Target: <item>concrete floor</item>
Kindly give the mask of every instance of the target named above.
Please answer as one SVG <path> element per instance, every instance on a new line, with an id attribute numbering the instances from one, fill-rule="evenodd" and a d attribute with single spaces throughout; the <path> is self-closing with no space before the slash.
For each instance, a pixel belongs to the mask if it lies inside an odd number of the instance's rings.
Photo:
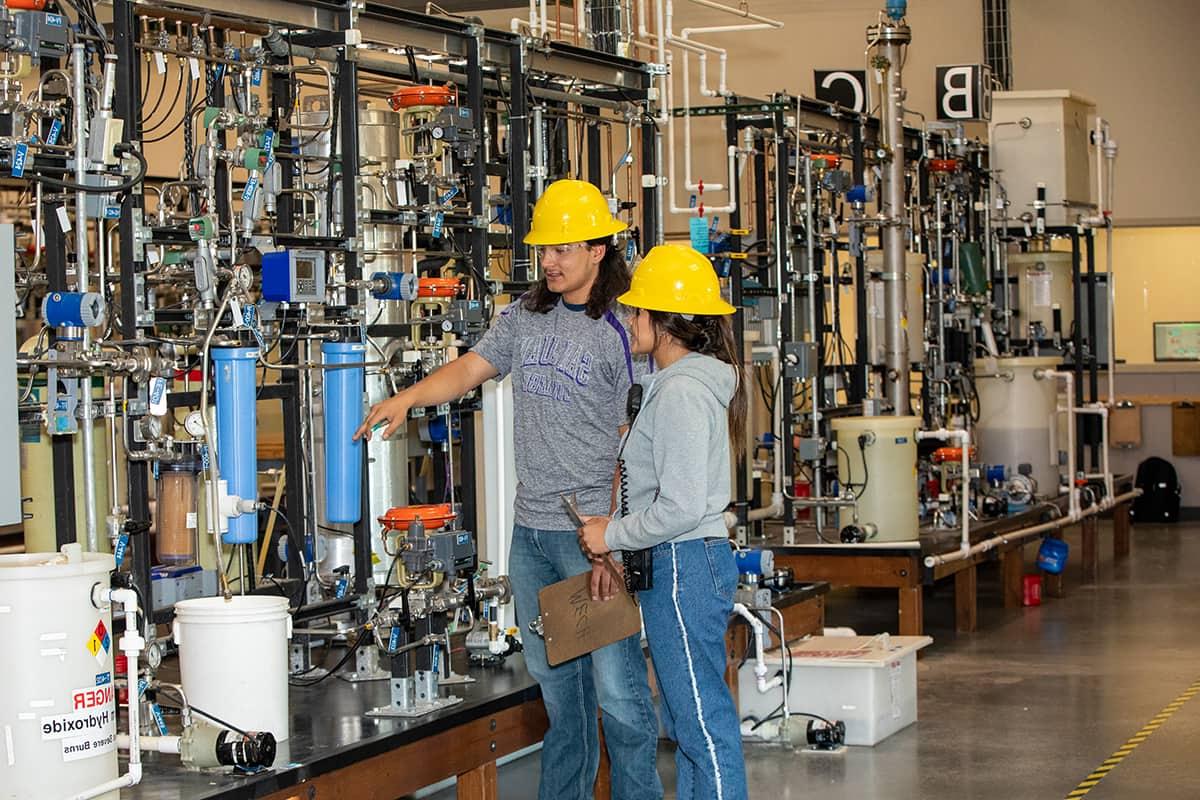
<path id="1" fill-rule="evenodd" d="M 1095 585 L 1080 585 L 1078 561 L 1067 568 L 1068 597 L 1011 613 L 1002 610 L 997 566 L 980 574 L 980 633 L 957 636 L 953 630 L 953 598 L 950 584 L 926 591 L 926 626 L 935 641 L 918 664 L 920 722 L 872 748 L 851 748 L 843 756 L 796 753 L 775 747 L 748 744 L 745 751 L 752 799 L 884 800 L 1024 800 L 1062 798 L 1200 676 L 1200 522 L 1172 526 L 1141 526 L 1134 530 L 1132 559 L 1114 565 L 1107 526 L 1101 529 L 1101 572 Z M 1200 796 L 1200 762 L 1192 743 L 1200 740 L 1200 701 L 1200 697 L 1183 706 L 1086 795 L 1089 800 L 1112 800 L 1151 796 L 1156 800 L 1194 800 Z M 877 592 L 838 591 L 830 598 L 828 624 L 854 626 L 863 634 L 894 628 L 894 599 Z M 500 769 L 500 798 L 536 798 L 538 755 L 533 754 Z M 660 749 L 660 771 L 673 798 L 674 766 L 669 747 Z M 438 800 L 454 798 L 451 789 L 433 795 Z M 1067 535 L 1077 555 L 1078 536 Z"/>

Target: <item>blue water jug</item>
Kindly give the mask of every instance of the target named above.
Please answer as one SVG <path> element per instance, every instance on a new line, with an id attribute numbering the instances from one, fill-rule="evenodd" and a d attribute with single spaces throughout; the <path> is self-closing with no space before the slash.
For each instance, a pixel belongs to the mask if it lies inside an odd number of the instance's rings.
<path id="1" fill-rule="evenodd" d="M 1045 538 L 1040 546 L 1036 561 L 1038 567 L 1047 573 L 1055 575 L 1062 573 L 1065 568 L 1069 551 L 1069 545 L 1064 541 L 1052 538 Z"/>

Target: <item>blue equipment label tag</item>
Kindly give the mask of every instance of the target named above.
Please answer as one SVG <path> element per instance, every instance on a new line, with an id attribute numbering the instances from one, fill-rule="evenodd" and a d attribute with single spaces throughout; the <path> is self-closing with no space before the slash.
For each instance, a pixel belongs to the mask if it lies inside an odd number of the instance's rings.
<path id="1" fill-rule="evenodd" d="M 144 678 L 139 678 L 138 682 L 137 691 L 139 699 L 145 692 L 148 687 L 148 681 Z"/>
<path id="2" fill-rule="evenodd" d="M 266 156 L 266 161 L 264 171 L 270 169 L 273 165 L 275 161 L 274 154 L 274 148 L 276 133 L 273 129 L 268 129 L 263 132 L 262 139 L 262 147 Z"/>
<path id="3" fill-rule="evenodd" d="M 261 67 L 256 67 L 252 70 L 251 77 L 251 82 L 253 86 L 261 86 L 262 80 L 262 73 L 263 71 Z"/>
<path id="4" fill-rule="evenodd" d="M 116 220 L 120 218 L 120 206 L 110 205 L 106 205 L 104 211 L 104 218 L 107 220 Z"/>
<path id="5" fill-rule="evenodd" d="M 210 469 L 209 452 L 207 445 L 202 445 L 200 449 L 202 469 L 206 471 Z"/>
<path id="6" fill-rule="evenodd" d="M 50 145 L 57 145 L 62 129 L 62 121 L 56 118 L 52 123 L 47 134 L 46 143 Z"/>
<path id="7" fill-rule="evenodd" d="M 118 539 L 114 552 L 114 557 L 116 565 L 118 568 L 122 565 L 127 549 L 129 536 L 123 532 Z"/>
<path id="8" fill-rule="evenodd" d="M 348 580 L 344 577 L 340 577 L 336 583 L 335 594 L 336 599 L 341 599 L 345 597 L 348 586 Z"/>
<path id="9" fill-rule="evenodd" d="M 23 143 L 17 145 L 14 150 L 13 158 L 11 168 L 11 173 L 12 177 L 17 178 L 23 177 L 27 163 L 28 153 L 28 145 Z"/>
<path id="10" fill-rule="evenodd" d="M 399 626 L 393 626 L 390 633 L 388 645 L 388 653 L 394 653 L 399 646 L 400 634 L 400 630 Z"/>
<path id="11" fill-rule="evenodd" d="M 111 674 L 108 672 L 103 672 L 95 675 L 96 686 L 106 685 L 111 682 Z"/>
<path id="12" fill-rule="evenodd" d="M 625 259 L 627 263 L 632 261 L 634 257 L 636 248 L 634 239 L 630 238 L 627 242 L 626 246 Z"/>
<path id="13" fill-rule="evenodd" d="M 56 27 L 64 27 L 65 24 L 63 15 L 53 14 L 45 14 L 45 21 L 46 25 Z"/>
<path id="14" fill-rule="evenodd" d="M 250 202 L 254 196 L 259 184 L 259 179 L 257 173 L 252 172 L 247 181 L 242 196 L 243 202 Z"/>
<path id="15" fill-rule="evenodd" d="M 444 205 L 450 202 L 455 197 L 458 195 L 459 191 L 458 187 L 452 187 L 451 189 L 442 195 L 439 199 L 440 204 Z"/>
<path id="16" fill-rule="evenodd" d="M 161 709 L 157 703 L 151 704 L 151 710 L 157 727 L 160 733 L 163 736 L 167 735 L 168 729 Z"/>
<path id="17" fill-rule="evenodd" d="M 434 216 L 432 232 L 432 237 L 436 239 L 442 237 L 444 222 L 444 214 L 441 212 L 437 212 Z"/>
<path id="18" fill-rule="evenodd" d="M 441 648 L 435 645 L 433 649 L 431 665 L 433 673 L 437 673 L 439 670 Z"/>

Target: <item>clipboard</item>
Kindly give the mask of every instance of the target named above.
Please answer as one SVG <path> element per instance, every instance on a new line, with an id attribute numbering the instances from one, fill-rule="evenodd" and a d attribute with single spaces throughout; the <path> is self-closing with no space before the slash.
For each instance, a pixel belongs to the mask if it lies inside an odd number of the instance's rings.
<path id="1" fill-rule="evenodd" d="M 593 601 L 591 595 L 591 570 L 543 588 L 539 593 L 542 628 L 548 663 L 553 667 L 640 632 L 642 625 L 638 607 L 631 595 L 622 587 L 612 599 Z"/>

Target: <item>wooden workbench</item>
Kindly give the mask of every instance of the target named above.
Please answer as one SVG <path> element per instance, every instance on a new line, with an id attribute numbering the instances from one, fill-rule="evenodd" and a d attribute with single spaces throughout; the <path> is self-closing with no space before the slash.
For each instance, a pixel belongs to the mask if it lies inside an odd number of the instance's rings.
<path id="1" fill-rule="evenodd" d="M 181 768 L 178 757 L 144 753 L 145 776 L 138 786 L 122 791 L 122 800 L 198 800 L 205 798 L 287 800 L 393 800 L 445 779 L 456 777 L 459 800 L 497 800 L 496 759 L 541 742 L 548 725 L 538 686 L 527 673 L 519 655 L 500 668 L 470 668 L 475 683 L 453 687 L 451 691 L 465 701 L 416 720 L 383 719 L 364 716 L 366 711 L 389 700 L 388 680 L 351 684 L 332 677 L 317 686 L 290 689 L 291 737 L 282 747 L 273 770 L 249 776 L 210 772 L 194 772 Z"/>
<path id="2" fill-rule="evenodd" d="M 999 544 L 988 552 L 929 568 L 924 566 L 924 557 L 954 552 L 959 546 L 959 531 L 922 531 L 919 541 L 850 545 L 827 543 L 784 546 L 779 530 L 769 531 L 761 546 L 774 550 L 776 566 L 791 566 L 798 580 L 827 581 L 835 586 L 894 589 L 897 594 L 899 635 L 923 635 L 923 587 L 953 577 L 955 586 L 956 631 L 973 632 L 978 628 L 977 571 L 980 564 L 999 560 L 1001 567 L 1004 608 L 1016 608 L 1022 605 L 1022 582 L 1025 547 L 1041 543 L 1038 536 Z M 974 526 L 970 532 L 973 545 L 1003 533 L 1035 525 L 1050 518 L 1046 503 L 1026 511 Z M 1080 562 L 1084 582 L 1095 580 L 1099 562 L 1099 518 L 1092 516 L 1079 523 L 1082 537 L 1081 553 L 1076 557 Z M 1129 556 L 1131 529 L 1128 503 L 1122 503 L 1109 512 L 1113 522 L 1113 560 Z M 1063 596 L 1062 576 L 1047 576 L 1046 591 L 1050 596 Z M 815 531 L 797 528 L 796 540 L 815 539 Z M 1117 493 L 1127 491 L 1132 482 L 1127 476 L 1118 482 Z M 1065 509 L 1065 497 L 1050 504 Z M 1049 535 L 1061 538 L 1061 531 Z"/>

